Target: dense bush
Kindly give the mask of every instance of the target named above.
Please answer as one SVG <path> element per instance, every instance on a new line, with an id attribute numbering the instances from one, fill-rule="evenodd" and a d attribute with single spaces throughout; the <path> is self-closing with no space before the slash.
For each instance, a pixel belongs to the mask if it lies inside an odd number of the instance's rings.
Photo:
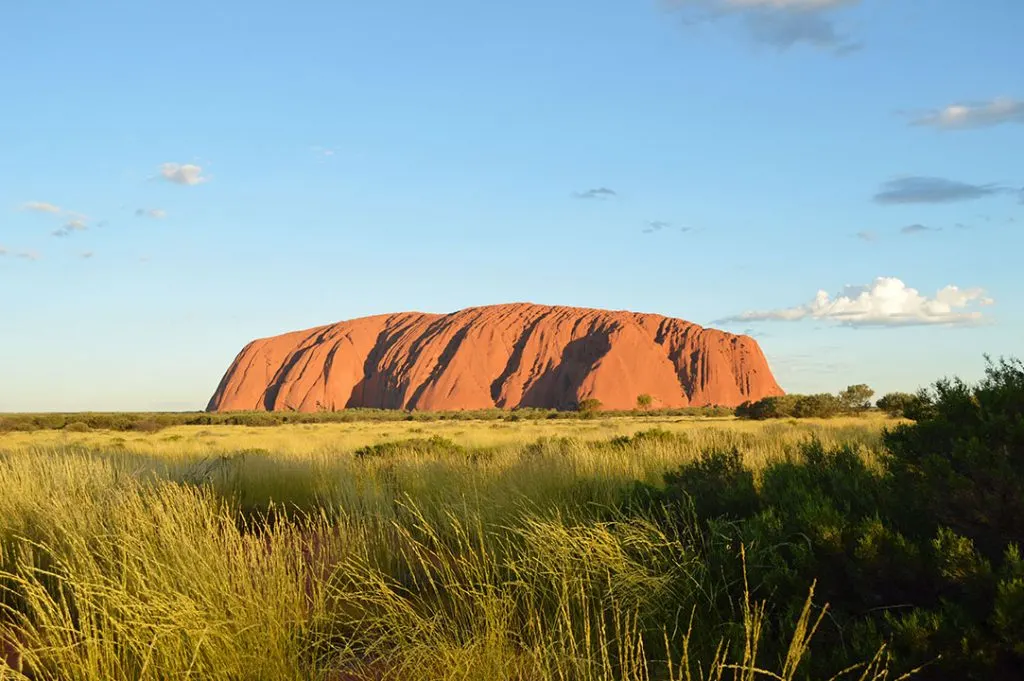
<path id="1" fill-rule="evenodd" d="M 877 407 L 892 417 L 906 417 L 908 412 L 913 413 L 915 406 L 919 403 L 920 399 L 917 395 L 903 392 L 894 392 L 885 395 L 877 401 Z"/>
<path id="2" fill-rule="evenodd" d="M 843 404 L 839 398 L 833 395 L 823 393 L 804 396 L 800 396 L 796 401 L 792 415 L 799 418 L 829 418 L 844 412 Z"/>
<path id="3" fill-rule="evenodd" d="M 760 420 L 778 418 L 829 418 L 848 411 L 839 397 L 829 394 L 798 395 L 793 394 L 789 395 L 767 397 L 755 402 L 745 402 L 735 409 L 735 415 L 740 418 Z"/>
<path id="4" fill-rule="evenodd" d="M 740 598 L 745 578 L 755 594 L 773 603 L 769 638 L 780 656 L 791 632 L 785 625 L 802 606 L 809 586 L 816 580 L 816 605 L 830 604 L 829 616 L 817 635 L 820 646 L 810 660 L 812 675 L 867 657 L 884 642 L 901 672 L 922 666 L 919 679 L 1019 679 L 1024 665 L 1024 561 L 1019 550 L 1024 543 L 1024 364 L 1016 360 L 990 364 L 984 380 L 973 388 L 960 381 L 941 381 L 913 402 L 917 423 L 896 426 L 885 434 L 887 452 L 880 467 L 869 466 L 858 452 L 848 447 L 827 451 L 815 441 L 806 445 L 797 460 L 773 463 L 756 480 L 737 452 L 714 452 L 666 477 L 663 490 L 640 485 L 632 495 L 629 504 L 665 506 L 675 530 L 698 525 L 705 537 L 699 543 L 710 572 L 731 575 L 726 591 L 717 595 L 715 608 L 727 608 Z M 745 548 L 747 575 L 736 574 L 739 546 Z"/>

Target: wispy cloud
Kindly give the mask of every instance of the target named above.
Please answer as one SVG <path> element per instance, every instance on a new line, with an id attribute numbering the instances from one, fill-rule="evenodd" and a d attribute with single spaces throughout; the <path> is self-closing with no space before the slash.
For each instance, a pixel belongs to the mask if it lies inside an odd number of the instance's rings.
<path id="1" fill-rule="evenodd" d="M 931 232 L 941 231 L 941 228 L 927 226 L 919 223 L 908 225 L 900 229 L 901 234 L 908 235 L 912 235 Z"/>
<path id="2" fill-rule="evenodd" d="M 60 228 L 52 232 L 52 236 L 65 237 L 77 232 L 86 230 L 88 226 L 84 220 L 80 219 L 74 219 L 68 221 Z"/>
<path id="3" fill-rule="evenodd" d="M 31 250 L 23 251 L 17 252 L 13 255 L 17 258 L 32 261 L 37 261 L 41 259 L 41 255 L 37 251 Z"/>
<path id="4" fill-rule="evenodd" d="M 160 170 L 160 177 L 166 181 L 176 184 L 191 186 L 197 185 L 206 182 L 209 178 L 203 175 L 203 167 L 193 164 L 181 164 L 168 162 L 161 165 Z"/>
<path id="5" fill-rule="evenodd" d="M 982 313 L 976 308 L 995 304 L 981 288 L 962 289 L 952 284 L 943 288 L 930 298 L 907 286 L 900 279 L 892 277 L 879 277 L 871 284 L 863 286 L 847 286 L 833 298 L 823 289 L 808 303 L 792 307 L 765 311 L 751 311 L 723 319 L 717 323 L 768 321 L 799 321 L 807 319 L 827 321 L 847 326 L 971 325 L 981 321 Z"/>
<path id="6" fill-rule="evenodd" d="M 329 158 L 335 156 L 336 152 L 336 149 L 327 147 L 317 146 L 311 146 L 309 150 L 318 156 L 325 158 Z"/>
<path id="7" fill-rule="evenodd" d="M 652 234 L 658 232 L 664 232 L 673 229 L 673 224 L 666 221 L 648 221 L 642 231 L 645 234 Z M 687 226 L 678 227 L 678 231 L 684 233 L 694 231 L 694 228 Z"/>
<path id="8" fill-rule="evenodd" d="M 579 199 L 605 199 L 615 197 L 617 196 L 617 192 L 612 189 L 605 187 L 599 187 L 586 190 L 586 191 L 574 193 L 574 196 Z"/>
<path id="9" fill-rule="evenodd" d="M 878 240 L 878 235 L 874 231 L 868 230 L 857 232 L 855 236 L 862 241 L 871 242 Z"/>
<path id="10" fill-rule="evenodd" d="M 944 108 L 930 111 L 911 121 L 911 125 L 932 127 L 942 130 L 953 130 L 990 127 L 1010 123 L 1024 124 L 1024 101 L 1003 97 L 999 97 L 987 102 L 953 104 Z"/>
<path id="11" fill-rule="evenodd" d="M 23 210 L 54 214 L 59 214 L 63 212 L 60 207 L 50 203 L 35 201 L 30 201 L 22 205 Z"/>
<path id="12" fill-rule="evenodd" d="M 163 219 L 167 217 L 167 212 L 162 209 L 149 209 L 139 208 L 135 210 L 135 216 L 140 218 Z"/>
<path id="13" fill-rule="evenodd" d="M 94 257 L 94 252 L 92 251 L 85 251 L 80 254 L 80 258 L 85 259 L 90 259 Z"/>
<path id="14" fill-rule="evenodd" d="M 4 247 L 0 245 L 0 257 L 4 257 L 8 254 L 8 250 Z"/>
<path id="15" fill-rule="evenodd" d="M 662 0 L 669 9 L 684 11 L 695 21 L 717 21 L 731 17 L 738 18 L 755 41 L 784 50 L 800 44 L 804 44 L 838 54 L 845 54 L 859 49 L 862 45 L 840 31 L 835 25 L 835 11 L 845 6 L 859 5 L 860 0 Z"/>
<path id="16" fill-rule="evenodd" d="M 904 204 L 947 203 L 971 200 L 1007 193 L 1011 189 L 997 184 L 973 184 L 935 177 L 919 176 L 911 176 L 891 180 L 883 184 L 873 199 L 880 204 Z"/>

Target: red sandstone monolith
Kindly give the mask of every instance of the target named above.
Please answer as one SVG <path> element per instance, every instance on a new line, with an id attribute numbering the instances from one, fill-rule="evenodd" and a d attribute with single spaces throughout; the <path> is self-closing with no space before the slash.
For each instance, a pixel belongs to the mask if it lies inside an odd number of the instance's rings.
<path id="1" fill-rule="evenodd" d="M 653 407 L 730 406 L 782 393 L 756 340 L 660 315 L 520 303 L 470 308 L 449 314 L 403 313 L 372 316 L 253 341 L 243 348 L 221 381 L 208 406 L 209 411 L 268 410 L 318 411 L 360 407 L 427 410 L 448 410 L 529 407 L 572 409 L 583 399 L 597 398 L 605 409 L 633 409 L 642 393 L 653 397 Z"/>

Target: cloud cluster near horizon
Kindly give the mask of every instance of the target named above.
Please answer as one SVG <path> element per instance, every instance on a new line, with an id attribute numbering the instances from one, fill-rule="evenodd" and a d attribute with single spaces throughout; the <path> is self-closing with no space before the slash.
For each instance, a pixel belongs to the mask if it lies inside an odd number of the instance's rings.
<path id="1" fill-rule="evenodd" d="M 982 313 L 975 308 L 995 304 L 982 288 L 962 289 L 951 284 L 939 290 L 933 298 L 926 297 L 896 277 L 878 277 L 870 285 L 856 286 L 848 285 L 834 297 L 820 289 L 812 301 L 798 306 L 765 311 L 752 311 L 718 320 L 717 323 L 776 321 L 794 322 L 809 319 L 834 322 L 846 326 L 896 326 L 929 325 L 961 326 L 974 324 L 982 320 Z"/>
<path id="2" fill-rule="evenodd" d="M 784 50 L 799 44 L 805 44 L 837 54 L 845 54 L 859 49 L 862 45 L 837 29 L 832 12 L 841 8 L 859 4 L 861 0 L 662 0 L 669 9 L 699 12 L 696 20 L 713 21 L 732 16 L 739 18 L 754 41 Z"/>

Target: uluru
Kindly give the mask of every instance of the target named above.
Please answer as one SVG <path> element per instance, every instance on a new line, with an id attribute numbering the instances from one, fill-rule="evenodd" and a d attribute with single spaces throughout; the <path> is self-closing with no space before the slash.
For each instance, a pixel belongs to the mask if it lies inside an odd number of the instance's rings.
<path id="1" fill-rule="evenodd" d="M 596 309 L 517 303 L 469 308 L 448 314 L 409 312 L 371 316 L 252 341 L 242 349 L 228 369 L 207 407 L 208 411 L 287 410 L 308 412 L 359 407 L 432 411 L 530 407 L 572 409 L 585 399 L 598 399 L 604 409 L 633 409 L 639 395 L 651 395 L 655 407 L 731 406 L 782 393 L 757 342 L 749 336 L 736 335 L 660 315 Z"/>

